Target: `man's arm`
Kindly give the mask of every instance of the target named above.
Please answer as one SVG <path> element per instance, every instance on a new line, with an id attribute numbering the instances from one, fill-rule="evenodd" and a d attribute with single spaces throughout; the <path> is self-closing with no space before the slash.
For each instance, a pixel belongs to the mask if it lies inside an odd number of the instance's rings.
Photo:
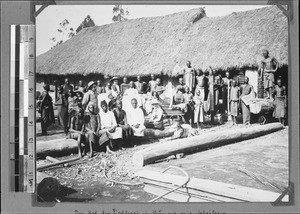
<path id="1" fill-rule="evenodd" d="M 75 125 L 74 126 L 75 121 L 75 117 L 72 117 L 71 122 L 71 128 L 70 126 L 69 132 L 81 134 L 81 131 L 78 131 L 74 129 Z"/>
<path id="2" fill-rule="evenodd" d="M 85 111 L 87 105 L 89 101 L 89 93 L 88 92 L 84 94 L 82 102 L 82 106 Z"/>

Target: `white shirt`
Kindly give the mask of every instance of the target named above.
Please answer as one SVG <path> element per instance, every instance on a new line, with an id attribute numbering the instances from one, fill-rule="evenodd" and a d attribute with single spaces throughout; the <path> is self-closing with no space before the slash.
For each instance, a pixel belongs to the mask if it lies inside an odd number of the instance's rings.
<path id="1" fill-rule="evenodd" d="M 133 125 L 137 124 L 144 125 L 145 120 L 143 111 L 141 111 L 143 110 L 137 107 L 136 109 L 132 108 L 130 110 L 126 111 L 127 117 L 127 121 L 129 125 Z"/>
<path id="2" fill-rule="evenodd" d="M 106 112 L 106 113 L 101 109 L 99 113 L 101 122 L 101 129 L 110 127 L 117 126 L 116 120 L 114 115 L 113 112 L 109 111 Z"/>

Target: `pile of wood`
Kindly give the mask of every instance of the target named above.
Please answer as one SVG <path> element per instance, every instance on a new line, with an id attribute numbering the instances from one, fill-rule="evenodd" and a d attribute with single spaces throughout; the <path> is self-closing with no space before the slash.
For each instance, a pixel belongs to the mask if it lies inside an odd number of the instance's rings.
<path id="1" fill-rule="evenodd" d="M 181 185 L 186 179 L 184 176 L 175 175 L 148 170 L 143 170 L 136 173 L 136 177 L 137 176 L 141 178 L 145 185 L 144 190 L 149 193 L 159 196 L 165 194 L 164 198 L 175 201 L 180 202 L 274 202 L 280 195 L 280 193 L 256 189 L 247 187 L 224 183 L 209 180 L 194 178 L 193 176 L 186 185 L 168 194 L 166 194 L 176 187 Z M 281 201 L 288 201 L 288 196 L 285 196 Z"/>

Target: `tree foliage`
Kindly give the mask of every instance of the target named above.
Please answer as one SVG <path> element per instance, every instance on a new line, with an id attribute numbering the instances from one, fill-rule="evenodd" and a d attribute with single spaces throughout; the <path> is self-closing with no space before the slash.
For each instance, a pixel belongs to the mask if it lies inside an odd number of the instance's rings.
<path id="1" fill-rule="evenodd" d="M 78 27 L 76 30 L 76 34 L 77 33 L 83 29 L 87 27 L 91 27 L 96 25 L 95 24 L 93 20 L 91 19 L 90 15 L 87 15 L 87 16 L 84 20 Z"/>
<path id="2" fill-rule="evenodd" d="M 50 48 L 53 48 L 61 44 L 74 36 L 75 34 L 74 30 L 70 25 L 69 21 L 66 19 L 64 19 L 60 24 L 59 22 L 59 27 L 56 32 L 55 34 L 56 35 L 49 39 L 52 43 L 52 47 Z"/>
<path id="3" fill-rule="evenodd" d="M 129 13 L 130 12 L 126 9 L 124 10 L 122 6 L 123 5 L 115 5 L 113 8 L 113 12 L 114 16 L 112 18 L 113 21 L 116 22 L 120 22 L 128 19 Z"/>

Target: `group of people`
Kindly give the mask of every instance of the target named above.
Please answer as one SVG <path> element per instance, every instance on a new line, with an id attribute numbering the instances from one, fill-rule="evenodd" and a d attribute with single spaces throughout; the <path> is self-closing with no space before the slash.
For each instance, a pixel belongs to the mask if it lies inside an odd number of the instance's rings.
<path id="1" fill-rule="evenodd" d="M 98 82 L 90 81 L 85 88 L 80 80 L 78 86 L 75 91 L 66 77 L 64 85 L 58 87 L 56 99 L 54 105 L 58 112 L 58 122 L 64 129 L 65 134 L 70 138 L 76 139 L 78 143 L 78 152 L 80 156 L 86 153 L 85 147 L 89 147 L 90 152 L 89 155 L 92 156 L 94 148 L 106 148 L 107 152 L 112 153 L 113 142 L 118 142 L 118 145 L 125 143 L 131 144 L 137 138 L 144 136 L 144 132 L 146 128 L 163 129 L 163 112 L 156 97 L 161 91 L 159 78 L 155 79 L 153 75 L 151 83 L 144 89 L 148 91 L 149 99 L 144 96 L 141 88 L 144 83 L 140 82 L 140 77 L 136 82 L 132 82 L 127 83 L 127 77 L 123 79 L 123 84 L 119 85 L 119 78 L 114 77 L 106 87 L 102 87 Z M 42 135 L 47 135 L 47 127 L 54 122 L 53 104 L 51 96 L 49 94 L 50 89 L 48 85 L 44 85 L 44 90 L 39 100 L 39 107 L 42 119 L 41 121 L 42 127 Z M 147 107 L 145 107 L 147 100 Z M 123 109 L 123 102 L 125 104 Z"/>
<path id="2" fill-rule="evenodd" d="M 49 92 L 49 85 L 44 85 L 45 90 L 39 99 L 39 111 L 41 114 L 42 134 L 47 135 L 47 127 L 54 122 L 53 103 L 58 112 L 58 123 L 63 126 L 65 134 L 70 137 L 78 140 L 78 146 L 80 157 L 82 153 L 81 148 L 82 143 L 90 147 L 90 156 L 94 147 L 105 145 L 108 152 L 111 152 L 112 142 L 116 140 L 121 140 L 124 142 L 131 142 L 134 138 L 144 136 L 145 128 L 164 129 L 163 120 L 163 110 L 161 106 L 167 104 L 172 109 L 180 109 L 184 114 L 184 121 L 192 125 L 196 124 L 200 129 L 204 121 L 204 114 L 211 114 L 211 105 L 214 105 L 215 113 L 221 112 L 230 114 L 234 125 L 236 125 L 236 119 L 239 113 L 239 107 L 242 110 L 243 122 L 246 125 L 250 124 L 250 118 L 249 99 L 256 97 L 253 86 L 249 84 L 249 78 L 244 76 L 242 82 L 239 77 L 231 79 L 228 71 L 223 77 L 211 69 L 211 72 L 193 69 L 189 60 L 183 70 L 183 76 L 179 77 L 177 87 L 162 86 L 161 78 L 157 78 L 151 73 L 151 80 L 147 83 L 141 80 L 141 76 L 137 76 L 135 81 L 128 82 L 127 76 L 123 78 L 123 83 L 119 85 L 120 77 L 114 77 L 109 81 L 105 87 L 101 85 L 101 81 L 91 81 L 85 87 L 80 79 L 75 90 L 66 77 L 65 83 L 57 88 L 56 100 L 53 102 Z M 269 57 L 268 50 L 263 50 L 263 59 L 258 71 L 264 82 L 264 87 L 269 99 L 275 98 L 276 107 L 274 112 L 274 116 L 282 119 L 285 115 L 282 99 L 276 99 L 285 95 L 285 88 L 278 78 L 276 87 L 274 75 L 278 67 L 278 62 L 273 58 Z M 215 100 L 211 101 L 212 93 L 213 93 Z M 221 97 L 222 105 L 218 104 Z M 210 86 L 213 79 L 213 87 Z M 213 75 L 214 78 L 209 78 Z"/>

